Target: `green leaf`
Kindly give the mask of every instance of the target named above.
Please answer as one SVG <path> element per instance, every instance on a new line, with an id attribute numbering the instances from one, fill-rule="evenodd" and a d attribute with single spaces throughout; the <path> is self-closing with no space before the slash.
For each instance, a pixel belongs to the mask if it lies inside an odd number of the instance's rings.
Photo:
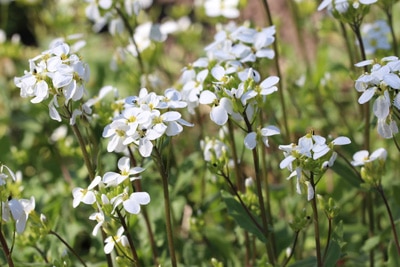
<path id="1" fill-rule="evenodd" d="M 337 241 L 333 240 L 332 239 L 329 243 L 329 246 L 327 254 L 325 259 L 324 260 L 324 266 L 328 267 L 331 266 L 335 266 L 337 262 L 340 258 L 341 254 L 341 250 L 339 245 Z"/>
<path id="2" fill-rule="evenodd" d="M 390 242 L 388 249 L 388 258 L 387 267 L 396 267 L 400 266 L 400 258 L 397 251 L 396 246 L 392 243 L 394 242 Z"/>
<path id="3" fill-rule="evenodd" d="M 376 247 L 379 243 L 381 238 L 378 234 L 377 236 L 374 236 L 366 240 L 366 241 L 362 247 L 361 250 L 366 252 L 370 251 Z"/>
<path id="4" fill-rule="evenodd" d="M 312 257 L 305 259 L 297 262 L 289 266 L 292 267 L 313 267 L 317 266 L 317 261 L 316 257 Z"/>
<path id="5" fill-rule="evenodd" d="M 238 225 L 245 230 L 253 234 L 261 241 L 265 243 L 268 241 L 262 231 L 257 227 L 251 218 L 250 218 L 245 209 L 237 200 L 228 193 L 224 191 L 221 191 L 221 195 L 227 207 L 229 215 L 233 218 Z M 260 219 L 252 213 L 253 218 L 256 220 L 259 225 L 261 225 Z"/>
<path id="6" fill-rule="evenodd" d="M 338 160 L 337 160 L 333 166 L 332 167 L 333 171 L 337 173 L 342 178 L 353 186 L 358 188 L 359 187 L 360 187 L 361 182 L 359 178 L 349 166 L 345 164 Z"/>

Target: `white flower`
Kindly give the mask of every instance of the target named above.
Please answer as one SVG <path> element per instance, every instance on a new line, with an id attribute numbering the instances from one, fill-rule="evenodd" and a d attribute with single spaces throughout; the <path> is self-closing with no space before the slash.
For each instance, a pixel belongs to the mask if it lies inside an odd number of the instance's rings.
<path id="1" fill-rule="evenodd" d="M 133 214 L 138 214 L 140 211 L 140 205 L 146 205 L 151 202 L 150 201 L 150 195 L 146 192 L 134 192 L 129 195 L 127 190 L 129 189 L 125 188 L 124 192 L 111 199 L 111 204 L 113 204 L 113 211 L 122 203 L 123 206 L 126 212 Z"/>
<path id="2" fill-rule="evenodd" d="M 362 166 L 369 162 L 371 162 L 377 159 L 386 160 L 387 155 L 387 151 L 383 148 L 376 149 L 370 156 L 369 153 L 367 150 L 363 150 L 356 152 L 353 156 L 353 161 L 351 161 L 351 164 L 354 166 Z"/>
<path id="3" fill-rule="evenodd" d="M 90 205 L 96 202 L 96 196 L 94 191 L 92 190 L 101 182 L 101 178 L 100 176 L 96 176 L 90 184 L 87 189 L 85 189 L 78 187 L 73 189 L 72 192 L 74 198 L 73 201 L 73 207 L 75 208 L 82 202 L 86 204 Z"/>
<path id="4" fill-rule="evenodd" d="M 268 140 L 268 136 L 272 136 L 275 135 L 280 134 L 280 130 L 277 127 L 273 126 L 269 126 L 265 127 L 260 130 L 260 134 L 262 138 L 262 140 L 265 146 L 269 147 Z M 247 134 L 244 140 L 244 142 L 245 146 L 249 149 L 253 149 L 256 147 L 257 143 L 256 136 L 257 138 L 257 133 L 253 132 L 252 132 L 248 134 Z"/>
<path id="5" fill-rule="evenodd" d="M 206 90 L 201 93 L 199 100 L 199 103 L 204 104 L 213 104 L 212 111 L 211 109 L 210 116 L 211 120 L 215 122 L 218 125 L 223 125 L 227 122 L 228 118 L 228 115 L 233 113 L 233 109 L 231 100 L 227 97 L 223 97 L 219 100 L 216 95 L 212 92 L 208 90 Z"/>
<path id="6" fill-rule="evenodd" d="M 99 211 L 90 215 L 89 218 L 91 220 L 97 221 L 97 223 L 93 229 L 92 234 L 94 236 L 96 236 L 99 230 L 102 226 L 104 224 L 105 218 L 104 213 L 100 208 Z"/>
<path id="7" fill-rule="evenodd" d="M 34 210 L 35 206 L 35 200 L 32 196 L 30 200 L 24 199 L 19 200 L 13 198 L 6 203 L 2 202 L 2 216 L 3 220 L 8 221 L 10 218 L 10 212 L 11 214 L 13 219 L 15 220 L 16 224 L 16 229 L 17 233 L 21 233 L 24 231 L 29 214 Z"/>
<path id="8" fill-rule="evenodd" d="M 225 154 L 228 149 L 228 147 L 225 143 L 218 139 L 214 139 L 206 138 L 207 139 L 201 141 L 201 146 L 203 150 L 203 152 L 204 160 L 208 162 L 215 160 L 220 160 L 224 154 Z"/>
<path id="9" fill-rule="evenodd" d="M 130 161 L 129 157 L 123 157 L 118 160 L 118 168 L 120 171 L 119 173 L 113 172 L 106 172 L 103 177 L 103 182 L 108 186 L 115 186 L 120 184 L 128 178 L 130 177 L 131 182 L 132 181 L 136 179 L 139 179 L 141 177 L 131 177 L 144 171 L 144 168 L 138 167 L 131 168 L 130 165 Z"/>
<path id="10" fill-rule="evenodd" d="M 105 242 L 104 251 L 106 254 L 110 254 L 113 250 L 116 244 L 119 244 L 123 246 L 124 247 L 128 247 L 129 245 L 129 243 L 127 238 L 124 234 L 123 236 L 124 230 L 125 229 L 121 226 L 118 230 L 116 235 L 107 237 L 104 241 Z"/>
<path id="11" fill-rule="evenodd" d="M 108 125 L 104 128 L 102 136 L 105 138 L 111 138 L 107 146 L 107 151 L 110 152 L 114 151 L 117 152 L 122 152 L 126 147 L 126 145 L 124 145 L 124 142 L 127 137 L 126 133 L 129 129 L 129 125 L 128 125 L 124 122 L 120 120 L 115 120 Z"/>
<path id="12" fill-rule="evenodd" d="M 241 100 L 243 104 L 245 104 L 251 99 L 259 95 L 264 96 L 271 94 L 279 89 L 275 86 L 279 81 L 279 77 L 275 76 L 271 76 L 263 80 L 259 86 L 256 86 L 254 90 L 250 90 L 243 94 Z"/>

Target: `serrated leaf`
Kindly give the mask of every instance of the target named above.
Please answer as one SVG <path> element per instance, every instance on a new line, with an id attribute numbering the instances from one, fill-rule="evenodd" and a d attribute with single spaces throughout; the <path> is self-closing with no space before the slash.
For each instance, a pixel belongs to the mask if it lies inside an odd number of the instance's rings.
<path id="1" fill-rule="evenodd" d="M 244 207 L 233 197 L 228 193 L 224 191 L 221 191 L 221 195 L 226 205 L 228 210 L 228 214 L 232 217 L 239 226 L 245 230 L 253 234 L 261 241 L 265 243 L 268 241 L 262 231 L 258 228 L 249 216 L 246 211 Z M 260 219 L 252 213 L 253 216 L 259 225 L 261 225 Z"/>

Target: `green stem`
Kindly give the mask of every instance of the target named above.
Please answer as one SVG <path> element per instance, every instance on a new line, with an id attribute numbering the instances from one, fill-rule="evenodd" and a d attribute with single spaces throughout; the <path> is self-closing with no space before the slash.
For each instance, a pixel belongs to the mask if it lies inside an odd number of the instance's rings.
<path id="1" fill-rule="evenodd" d="M 95 171 L 92 164 L 91 159 L 88 152 L 87 151 L 86 144 L 82 135 L 77 125 L 78 124 L 75 124 L 71 126 L 74 133 L 77 139 L 83 155 L 84 162 L 86 166 L 90 180 L 92 181 L 95 177 Z"/>
<path id="2" fill-rule="evenodd" d="M 364 135 L 364 149 L 369 151 L 370 149 L 370 107 L 369 102 L 368 102 L 364 104 L 364 108 L 363 113 L 365 122 Z M 359 44 L 361 55 L 361 57 L 362 61 L 367 60 L 366 56 L 364 44 L 361 33 L 360 29 L 361 21 L 356 23 L 352 24 L 352 28 L 355 34 Z M 368 68 L 366 65 L 364 68 L 364 72 L 368 72 Z"/>
<path id="3" fill-rule="evenodd" d="M 300 231 L 296 231 L 295 234 L 294 240 L 291 248 L 290 254 L 287 258 L 282 265 L 282 267 L 285 267 L 287 265 L 294 254 L 294 253 L 297 243 Z"/>
<path id="4" fill-rule="evenodd" d="M 365 198 L 367 209 L 368 214 L 369 230 L 369 237 L 372 237 L 374 234 L 375 225 L 373 203 L 372 196 L 371 192 L 367 192 L 366 199 Z M 375 256 L 374 254 L 374 250 L 371 250 L 369 256 L 370 263 L 370 267 L 373 267 L 374 265 Z"/>
<path id="5" fill-rule="evenodd" d="M 128 227 L 125 221 L 125 219 L 122 215 L 119 209 L 116 209 L 119 220 L 126 233 L 127 238 L 130 246 L 133 257 L 134 262 L 136 263 L 136 267 L 140 267 L 139 259 L 134 245 L 133 240 Z"/>
<path id="6" fill-rule="evenodd" d="M 395 242 L 396 247 L 398 252 L 399 257 L 400 255 L 400 246 L 397 233 L 396 228 L 391 210 L 388 202 L 383 190 L 382 186 L 378 185 L 380 186 L 376 186 L 376 188 L 383 200 L 389 216 L 390 221 L 393 234 Z"/>
<path id="7" fill-rule="evenodd" d="M 236 176 L 236 190 L 239 190 L 240 192 L 244 192 L 244 185 L 243 181 L 239 164 L 241 164 L 239 162 L 238 155 L 235 143 L 234 135 L 234 131 L 232 123 L 232 122 L 229 118 L 228 123 L 228 131 L 229 131 L 228 135 L 230 144 L 232 151 L 232 155 L 234 163 L 234 168 Z"/>
<path id="8" fill-rule="evenodd" d="M 348 54 L 350 63 L 350 67 L 354 72 L 355 68 L 355 60 L 353 56 L 354 55 L 352 47 L 350 40 L 351 40 L 348 35 L 347 32 L 345 24 L 342 22 L 340 22 L 340 25 L 344 41 L 345 41 L 346 47 Z"/>
<path id="9" fill-rule="evenodd" d="M 269 232 L 270 230 L 267 217 L 262 191 L 262 176 L 260 171 L 258 151 L 256 146 L 252 151 L 253 164 L 254 166 L 256 184 L 258 200 L 261 214 L 262 224 L 264 231 L 264 236 L 268 239 L 270 235 Z M 276 261 L 272 243 L 271 244 L 271 240 L 267 240 L 266 245 L 267 254 L 271 264 L 274 265 Z M 246 115 L 244 118 L 248 133 L 252 132 L 252 127 Z"/>
<path id="10" fill-rule="evenodd" d="M 6 258 L 7 262 L 9 266 L 10 267 L 14 267 L 13 259 L 12 258 L 12 254 L 10 250 L 3 234 L 2 227 L 1 228 L 0 231 L 0 242 L 2 249 L 3 252 Z M 3 226 L 1 224 L 0 225 L 0 226 Z"/>
<path id="11" fill-rule="evenodd" d="M 116 11 L 123 21 L 124 25 L 127 29 L 130 36 L 131 36 L 131 40 L 136 50 L 137 56 L 138 61 L 140 69 L 142 74 L 146 73 L 144 69 L 144 65 L 143 60 L 141 56 L 139 48 L 135 40 L 134 35 L 134 30 L 131 26 L 127 18 L 120 8 L 119 9 L 116 5 L 115 7 Z"/>
<path id="12" fill-rule="evenodd" d="M 155 266 L 159 266 L 158 260 L 157 249 L 155 241 L 154 236 L 149 218 L 146 206 L 144 206 L 143 205 L 141 214 L 142 214 L 145 220 L 146 229 L 147 229 L 150 241 L 151 249 L 152 249 L 153 259 Z M 137 180 L 132 181 L 132 185 L 136 190 L 140 192 L 143 191 L 141 187 L 141 180 L 139 179 L 135 179 Z M 131 165 L 133 166 L 137 166 L 137 163 L 132 151 L 132 150 L 128 145 L 128 152 L 130 157 Z"/>
<path id="13" fill-rule="evenodd" d="M 315 240 L 317 259 L 317 265 L 318 267 L 322 267 L 323 265 L 323 261 L 321 253 L 320 237 L 318 213 L 316 195 L 316 186 L 314 180 L 314 175 L 311 171 L 310 180 L 310 182 L 314 192 L 314 196 L 311 201 L 311 205 L 313 210 L 313 218 L 314 228 Z"/>
<path id="14" fill-rule="evenodd" d="M 285 135 L 283 135 L 284 140 L 288 141 L 290 138 L 290 134 L 288 124 L 287 116 L 286 107 L 284 99 L 284 91 L 282 79 L 282 76 L 280 68 L 279 59 L 280 59 L 279 55 L 278 42 L 277 35 L 275 35 L 275 40 L 273 43 L 273 47 L 275 54 L 274 61 L 277 74 L 279 78 L 278 89 L 279 87 L 278 93 L 279 91 L 280 102 L 282 109 L 283 120 L 285 132 Z M 271 26 L 275 25 L 273 23 L 271 14 L 269 6 L 267 0 L 262 0 L 262 2 L 266 11 L 269 25 Z"/>
<path id="15" fill-rule="evenodd" d="M 391 32 L 393 49 L 394 55 L 399 56 L 398 53 L 397 41 L 393 25 L 393 19 L 392 12 L 393 4 L 389 5 L 391 6 L 385 7 L 383 8 L 385 13 L 387 17 L 388 24 Z"/>
<path id="16" fill-rule="evenodd" d="M 106 255 L 107 265 L 109 267 L 113 267 L 113 261 L 111 257 L 111 254 L 106 254 L 105 257 Z M 106 234 L 102 228 L 101 231 L 103 243 L 106 238 L 107 238 Z"/>
<path id="17" fill-rule="evenodd" d="M 326 245 L 323 257 L 325 260 L 328 250 L 330 241 L 332 233 L 332 218 L 330 218 L 327 214 L 328 220 L 328 230 L 327 245 Z"/>
<path id="18" fill-rule="evenodd" d="M 163 162 L 161 154 L 157 147 L 152 148 L 154 152 L 153 154 L 161 175 L 163 187 L 164 202 L 164 206 L 166 221 L 165 220 L 166 225 L 167 237 L 168 241 L 168 245 L 171 259 L 171 263 L 173 267 L 177 267 L 177 263 L 175 253 L 173 237 L 173 232 L 171 220 L 171 210 L 169 197 L 168 182 L 168 175 L 169 177 L 168 171 L 167 171 Z"/>
<path id="19" fill-rule="evenodd" d="M 51 231 L 48 233 L 53 235 L 55 236 L 68 248 L 81 263 L 83 266 L 87 267 L 86 263 L 83 260 L 79 255 L 65 240 L 59 235 L 55 232 L 51 230 Z"/>
<path id="20" fill-rule="evenodd" d="M 254 217 L 253 215 L 248 208 L 235 188 L 234 184 L 232 182 L 226 174 L 222 174 L 222 175 L 225 179 L 231 188 L 233 192 L 238 199 L 240 203 L 249 217 L 257 228 L 263 233 L 266 231 L 257 221 Z"/>

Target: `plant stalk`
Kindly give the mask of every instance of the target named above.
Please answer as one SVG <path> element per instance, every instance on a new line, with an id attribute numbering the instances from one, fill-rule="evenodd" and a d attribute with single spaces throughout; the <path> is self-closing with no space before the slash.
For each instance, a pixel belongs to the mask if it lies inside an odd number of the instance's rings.
<path id="1" fill-rule="evenodd" d="M 87 267 L 86 263 L 83 260 L 79 255 L 62 237 L 52 230 L 50 230 L 49 234 L 51 234 L 57 237 L 71 252 L 81 263 L 83 266 Z"/>
<path id="2" fill-rule="evenodd" d="M 3 234 L 3 232 L 1 228 L 0 230 L 0 242 L 2 249 L 2 250 L 4 254 L 6 259 L 9 266 L 10 267 L 14 267 L 14 265 L 11 252 L 9 248 L 6 240 Z M 0 225 L 1 227 L 1 223 Z"/>
<path id="3" fill-rule="evenodd" d="M 157 147 L 154 147 L 154 150 L 155 160 L 159 168 L 162 180 L 163 188 L 164 202 L 164 206 L 166 221 L 165 220 L 167 234 L 168 244 L 171 260 L 172 267 L 177 267 L 177 263 L 175 253 L 173 237 L 173 232 L 171 219 L 171 210 L 169 197 L 168 182 L 168 177 L 169 175 L 162 160 L 162 157 Z"/>
<path id="4" fill-rule="evenodd" d="M 398 238 L 398 236 L 396 228 L 391 210 L 383 189 L 381 185 L 378 185 L 376 188 L 378 192 L 382 198 L 384 202 L 385 206 L 389 216 L 390 221 L 393 234 L 398 254 L 400 257 L 400 246 Z"/>
<path id="5" fill-rule="evenodd" d="M 317 266 L 319 267 L 323 267 L 323 261 L 321 253 L 320 234 L 318 213 L 316 195 L 316 188 L 314 180 L 314 175 L 311 171 L 310 180 L 310 182 L 314 192 L 314 196 L 311 201 L 311 204 L 313 212 L 313 220 L 314 228 L 315 240 L 317 259 Z"/>

